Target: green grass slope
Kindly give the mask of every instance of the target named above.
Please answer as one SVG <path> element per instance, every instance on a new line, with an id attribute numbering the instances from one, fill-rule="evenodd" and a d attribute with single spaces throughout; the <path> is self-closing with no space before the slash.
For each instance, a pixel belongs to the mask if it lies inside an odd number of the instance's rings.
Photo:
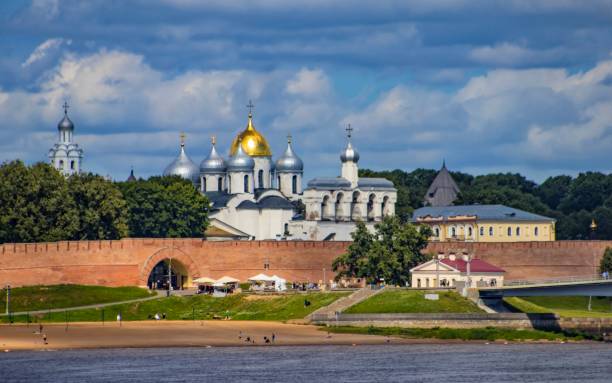
<path id="1" fill-rule="evenodd" d="M 442 291 L 436 293 L 439 295 L 439 300 L 435 301 L 425 299 L 425 294 L 430 292 L 426 292 L 422 290 L 388 290 L 374 296 L 347 309 L 344 313 L 353 314 L 378 313 L 481 313 L 482 311 L 471 301 L 452 291 Z"/>
<path id="2" fill-rule="evenodd" d="M 73 285 L 54 285 L 50 286 L 35 286 L 15 288 L 11 289 L 10 304 L 11 312 L 43 310 L 72 307 L 102 303 L 116 302 L 147 297 L 151 294 L 148 290 L 136 287 L 111 287 L 95 286 Z M 0 299 L 0 308 L 4 311 L 6 300 L 6 290 L 2 289 Z"/>
<path id="3" fill-rule="evenodd" d="M 184 297 L 175 296 L 142 302 L 110 306 L 102 309 L 92 309 L 46 314 L 29 320 L 46 322 L 81 321 L 101 321 L 103 317 L 105 321 L 116 321 L 117 312 L 121 312 L 123 320 L 147 320 L 150 315 L 166 313 L 166 318 L 170 320 L 213 319 L 217 317 L 223 318 L 227 315 L 234 320 L 261 320 L 280 321 L 303 318 L 318 308 L 328 305 L 348 293 L 310 293 L 308 294 L 293 294 L 269 296 L 261 296 L 238 294 L 222 298 L 215 298 L 205 295 L 188 296 Z M 15 321 L 25 322 L 26 317 L 15 317 Z M 311 302 L 310 306 L 304 307 L 304 299 Z"/>
<path id="4" fill-rule="evenodd" d="M 524 298 L 512 297 L 504 298 L 504 302 L 518 311 L 529 313 L 555 313 L 563 317 L 612 317 L 612 299 L 605 297 L 593 297 L 591 304 L 591 311 L 588 311 L 588 297 L 562 296 L 550 297 L 522 297 Z"/>

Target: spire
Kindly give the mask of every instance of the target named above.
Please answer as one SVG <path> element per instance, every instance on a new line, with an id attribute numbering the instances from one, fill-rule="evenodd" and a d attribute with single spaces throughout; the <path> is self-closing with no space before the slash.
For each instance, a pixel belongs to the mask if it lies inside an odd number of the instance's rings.
<path id="1" fill-rule="evenodd" d="M 185 138 L 186 136 L 184 132 L 181 132 L 180 135 L 180 142 L 181 148 L 184 148 L 185 144 Z"/>
<path id="2" fill-rule="evenodd" d="M 213 135 L 211 137 L 211 141 L 213 148 L 216 144 L 216 137 L 217 136 Z"/>
<path id="3" fill-rule="evenodd" d="M 136 178 L 134 174 L 134 169 L 132 165 L 131 168 L 130 174 L 127 180 L 129 182 L 137 181 L 136 180 Z"/>
<path id="4" fill-rule="evenodd" d="M 445 159 L 443 159 L 442 169 L 446 169 L 446 166 Z"/>
<path id="5" fill-rule="evenodd" d="M 352 136 L 352 131 L 355 130 L 351 127 L 350 122 L 345 130 L 347 131 L 347 138 L 350 143 L 350 140 Z"/>
<path id="6" fill-rule="evenodd" d="M 245 106 L 249 109 L 248 118 L 247 130 L 254 130 L 254 127 L 252 121 L 253 113 L 252 113 L 255 106 L 252 102 L 253 101 L 249 100 L 249 103 Z"/>
<path id="7" fill-rule="evenodd" d="M 65 115 L 67 115 L 68 108 L 70 107 L 66 100 L 65 100 L 64 104 L 62 106 L 64 110 Z"/>
<path id="8" fill-rule="evenodd" d="M 293 135 L 289 134 L 287 136 L 287 143 L 290 144 L 291 144 L 292 140 L 292 136 Z"/>

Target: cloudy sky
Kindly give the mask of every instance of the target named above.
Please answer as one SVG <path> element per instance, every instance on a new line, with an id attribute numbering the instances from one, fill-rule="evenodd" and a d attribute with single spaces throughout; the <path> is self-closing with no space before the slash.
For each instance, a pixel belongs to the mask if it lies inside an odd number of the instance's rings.
<path id="1" fill-rule="evenodd" d="M 56 138 L 56 126 L 62 115 L 61 105 L 66 98 L 71 106 L 69 113 L 76 126 L 76 139 L 85 151 L 85 169 L 124 180 L 132 165 L 139 176 L 159 174 L 178 152 L 179 132 L 186 132 L 188 153 L 197 164 L 208 154 L 210 135 L 217 135 L 220 150 L 226 155 L 231 138 L 245 126 L 248 100 L 253 99 L 256 127 L 267 137 L 276 156 L 284 150 L 287 133 L 294 136 L 295 149 L 306 163 L 306 177 L 339 175 L 339 153 L 345 143 L 344 128 L 348 122 L 355 128 L 354 142 L 361 154 L 360 166 L 376 169 L 438 168 L 444 157 L 451 169 L 478 174 L 503 171 L 520 172 L 537 181 L 556 174 L 574 174 L 587 170 L 612 171 L 612 0 L 405 1 L 228 0 L 131 0 L 43 0 L 21 1 L 3 0 L 0 7 L 0 161 L 20 158 L 29 163 L 43 161 Z"/>

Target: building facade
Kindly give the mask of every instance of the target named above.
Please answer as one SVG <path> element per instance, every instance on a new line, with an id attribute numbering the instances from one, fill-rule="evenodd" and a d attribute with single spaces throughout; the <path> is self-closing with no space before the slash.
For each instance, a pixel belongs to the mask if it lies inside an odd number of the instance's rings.
<path id="1" fill-rule="evenodd" d="M 505 270 L 479 259 L 472 259 L 469 263 L 469 275 L 468 272 L 468 262 L 460 257 L 451 254 L 448 258 L 434 259 L 417 266 L 410 270 L 411 274 L 411 286 L 417 288 L 455 288 L 459 283 L 462 285 L 468 285 L 468 287 L 503 286 L 504 280 Z"/>
<path id="2" fill-rule="evenodd" d="M 501 205 L 457 205 L 459 206 L 424 207 L 414 210 L 412 222 L 418 224 L 427 224 L 432 230 L 433 234 L 430 240 L 435 241 L 486 242 L 518 242 L 541 241 L 555 241 L 555 219 Z"/>

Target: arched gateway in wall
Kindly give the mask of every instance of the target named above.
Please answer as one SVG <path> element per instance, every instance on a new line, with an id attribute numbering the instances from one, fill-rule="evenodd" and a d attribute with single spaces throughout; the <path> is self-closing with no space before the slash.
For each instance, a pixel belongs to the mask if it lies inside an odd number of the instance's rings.
<path id="1" fill-rule="evenodd" d="M 139 277 L 139 286 L 145 287 L 149 287 L 149 280 L 154 270 L 161 262 L 165 262 L 171 264 L 180 275 L 182 277 L 187 277 L 181 281 L 177 282 L 182 285 L 190 285 L 192 280 L 200 277 L 198 268 L 191 256 L 190 256 L 178 247 L 170 246 L 158 250 L 146 259 L 140 268 Z"/>

